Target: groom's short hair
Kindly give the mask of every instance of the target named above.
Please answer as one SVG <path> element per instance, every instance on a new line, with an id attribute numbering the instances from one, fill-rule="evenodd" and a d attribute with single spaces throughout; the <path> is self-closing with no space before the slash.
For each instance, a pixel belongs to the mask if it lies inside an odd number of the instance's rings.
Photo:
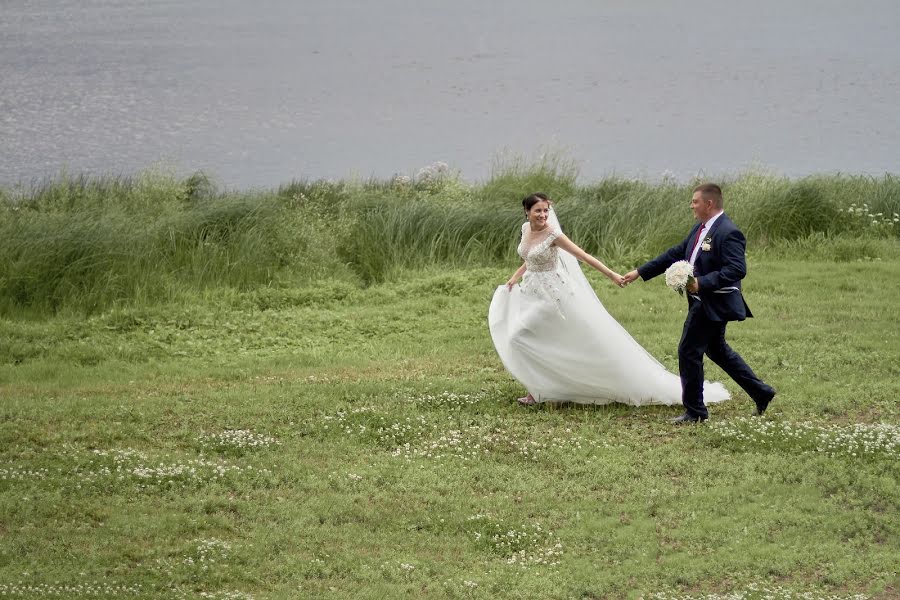
<path id="1" fill-rule="evenodd" d="M 705 199 L 711 200 L 716 208 L 723 208 L 723 196 L 721 188 L 717 184 L 711 183 L 705 183 L 695 187 L 693 192 L 700 192 L 701 196 Z"/>

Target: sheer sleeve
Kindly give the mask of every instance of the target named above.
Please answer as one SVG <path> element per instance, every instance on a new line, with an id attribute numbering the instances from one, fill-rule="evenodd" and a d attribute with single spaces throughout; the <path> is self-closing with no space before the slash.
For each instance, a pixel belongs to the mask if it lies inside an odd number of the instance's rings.
<path id="1" fill-rule="evenodd" d="M 560 228 L 551 226 L 550 232 L 548 234 L 548 240 L 552 243 L 557 238 L 563 234 Z"/>

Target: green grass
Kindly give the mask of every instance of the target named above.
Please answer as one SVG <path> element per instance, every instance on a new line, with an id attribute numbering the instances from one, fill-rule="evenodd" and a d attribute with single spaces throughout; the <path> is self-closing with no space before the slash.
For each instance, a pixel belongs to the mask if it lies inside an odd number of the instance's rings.
<path id="1" fill-rule="evenodd" d="M 565 230 L 575 242 L 604 260 L 634 265 L 681 239 L 693 219 L 687 207 L 693 184 L 655 183 L 614 178 L 579 185 L 573 166 L 551 157 L 532 165 L 517 162 L 498 164 L 489 181 L 468 184 L 444 166 L 429 168 L 408 181 L 299 181 L 271 190 L 232 192 L 217 190 L 200 174 L 184 180 L 150 171 L 133 178 L 62 177 L 30 190 L 0 190 L 0 315 L 21 317 L 71 313 L 91 315 L 117 308 L 191 302 L 198 296 L 266 289 L 294 289 L 326 278 L 361 287 L 392 281 L 410 269 L 506 266 L 516 260 L 514 240 L 523 219 L 521 197 L 540 190 L 553 197 Z M 723 181 L 727 210 L 748 236 L 750 252 L 787 250 L 813 260 L 849 261 L 861 256 L 886 259 L 895 255 L 900 232 L 900 180 L 896 176 L 870 177 L 846 175 L 813 176 L 797 180 L 751 172 Z"/>
<path id="2" fill-rule="evenodd" d="M 547 406 L 524 410 L 513 401 L 523 390 L 503 371 L 486 330 L 486 309 L 492 292 L 516 267 L 501 248 L 489 267 L 454 268 L 444 257 L 405 271 L 405 258 L 392 258 L 390 280 L 361 288 L 355 274 L 314 275 L 301 284 L 182 286 L 172 302 L 121 302 L 86 311 L 65 308 L 78 297 L 63 295 L 57 315 L 0 318 L 0 593 L 21 597 L 81 597 L 346 598 L 529 598 L 704 597 L 741 591 L 735 598 L 896 597 L 900 494 L 897 446 L 900 415 L 900 255 L 891 236 L 847 237 L 813 233 L 750 249 L 746 296 L 757 318 L 729 326 L 729 339 L 760 375 L 780 390 L 764 422 L 745 420 L 753 403 L 728 379 L 734 400 L 713 407 L 710 424 L 672 428 L 673 408 Z M 656 280 L 620 290 L 592 278 L 607 309 L 654 355 L 673 369 L 684 303 Z M 599 187 L 559 210 L 586 237 L 589 221 L 577 222 L 576 204 L 613 193 Z M 468 234 L 462 232 L 441 251 L 451 253 Z M 611 260 L 620 269 L 635 265 L 625 256 Z M 683 190 L 671 190 L 671 203 L 684 203 Z M 359 222 L 347 220 L 347 231 L 361 231 Z"/>
<path id="3" fill-rule="evenodd" d="M 900 179 L 843 175 L 814 176 L 798 180 L 751 172 L 724 181 L 727 209 L 749 238 L 746 294 L 757 318 L 729 327 L 729 340 L 779 393 L 766 420 L 746 419 L 753 403 L 729 380 L 734 400 L 714 407 L 710 424 L 678 429 L 667 424 L 674 408 L 546 406 L 524 410 L 512 400 L 524 391 L 504 372 L 487 335 L 486 312 L 493 289 L 514 271 L 521 196 L 538 190 L 551 194 L 569 237 L 623 273 L 681 238 L 689 225 L 690 184 L 610 179 L 579 185 L 573 165 L 552 156 L 535 164 L 499 163 L 489 181 L 469 185 L 443 165 L 433 165 L 406 181 L 304 181 L 256 192 L 221 192 L 200 174 L 184 180 L 152 171 L 133 178 L 62 177 L 29 190 L 0 190 L 0 597 L 314 598 L 710 598 L 896 597 L 898 590 L 900 391 Z M 607 308 L 647 349 L 674 371 L 684 305 L 658 281 L 618 289 L 592 278 Z"/>

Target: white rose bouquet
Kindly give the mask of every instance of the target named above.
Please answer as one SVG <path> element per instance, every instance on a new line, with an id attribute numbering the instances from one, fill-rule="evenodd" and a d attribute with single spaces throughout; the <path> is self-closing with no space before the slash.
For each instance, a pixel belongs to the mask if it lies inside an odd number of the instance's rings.
<path id="1" fill-rule="evenodd" d="M 665 277 L 666 285 L 683 296 L 686 287 L 690 281 L 694 279 L 693 274 L 693 266 L 687 261 L 682 260 L 674 263 L 665 271 Z"/>

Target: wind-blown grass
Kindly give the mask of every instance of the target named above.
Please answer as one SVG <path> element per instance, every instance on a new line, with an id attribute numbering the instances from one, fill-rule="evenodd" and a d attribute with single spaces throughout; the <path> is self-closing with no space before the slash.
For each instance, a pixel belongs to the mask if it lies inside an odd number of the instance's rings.
<path id="1" fill-rule="evenodd" d="M 604 261 L 630 267 L 679 241 L 692 222 L 687 206 L 692 185 L 666 181 L 655 183 L 613 178 L 578 186 L 573 168 L 561 160 L 546 159 L 530 166 L 516 161 L 499 166 L 484 184 L 468 185 L 441 163 L 424 169 L 414 177 L 399 177 L 389 181 L 295 182 L 273 191 L 221 192 L 200 174 L 184 180 L 151 171 L 134 178 L 62 177 L 25 191 L 0 190 L 0 314 L 73 311 L 91 313 L 119 305 L 167 302 L 197 294 L 270 287 L 290 287 L 328 277 L 365 285 L 386 281 L 407 268 L 513 265 L 524 194 L 547 191 L 554 199 L 565 231 L 574 241 Z M 885 258 L 896 253 L 900 230 L 900 178 L 837 175 L 815 176 L 797 180 L 749 172 L 724 183 L 727 210 L 747 234 L 750 251 L 798 252 L 809 258 L 851 260 L 856 257 Z"/>
<path id="2" fill-rule="evenodd" d="M 306 245 L 313 245 L 302 223 L 286 222 L 282 217 L 294 208 L 272 193 L 197 195 L 194 180 L 180 181 L 162 177 L 147 177 L 134 180 L 66 180 L 38 189 L 28 197 L 8 200 L 0 214 L 0 313 L 24 308 L 36 312 L 72 309 L 91 312 L 124 302 L 148 304 L 171 301 L 186 290 L 193 292 L 221 288 L 247 289 L 274 282 L 276 273 L 289 264 L 297 277 L 320 274 L 332 266 L 324 260 L 304 262 Z"/>

